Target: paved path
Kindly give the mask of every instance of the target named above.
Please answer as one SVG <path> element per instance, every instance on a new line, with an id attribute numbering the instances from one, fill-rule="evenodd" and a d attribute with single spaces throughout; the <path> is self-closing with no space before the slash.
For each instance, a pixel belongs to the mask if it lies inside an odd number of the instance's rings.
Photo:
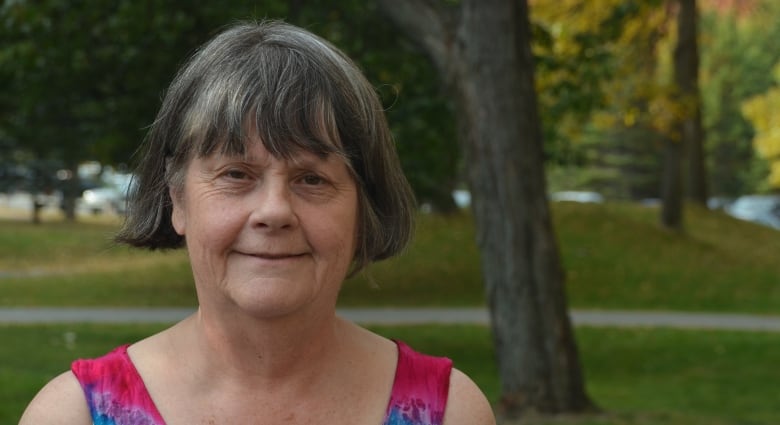
<path id="1" fill-rule="evenodd" d="M 571 313 L 574 324 L 580 326 L 633 327 L 664 327 L 690 329 L 707 329 L 780 332 L 780 316 L 767 316 L 746 314 L 673 312 L 655 311 L 576 310 Z M 185 308 L 0 308 L 0 324 L 73 323 L 171 323 L 179 320 L 192 313 L 193 309 Z M 346 318 L 362 324 L 419 324 L 423 323 L 444 324 L 488 324 L 489 318 L 487 310 L 478 308 L 344 308 L 339 310 L 339 314 Z"/>

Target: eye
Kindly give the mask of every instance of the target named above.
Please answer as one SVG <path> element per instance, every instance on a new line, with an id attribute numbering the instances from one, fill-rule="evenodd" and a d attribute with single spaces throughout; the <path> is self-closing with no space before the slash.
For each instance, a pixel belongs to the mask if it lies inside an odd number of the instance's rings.
<path id="1" fill-rule="evenodd" d="M 302 176 L 300 180 L 300 182 L 306 185 L 310 185 L 314 186 L 324 184 L 325 180 L 321 177 L 315 174 L 307 174 L 303 176 Z"/>
<path id="2" fill-rule="evenodd" d="M 244 171 L 239 169 L 228 169 L 223 175 L 228 178 L 231 179 L 238 180 L 242 180 L 248 178 L 248 174 Z"/>

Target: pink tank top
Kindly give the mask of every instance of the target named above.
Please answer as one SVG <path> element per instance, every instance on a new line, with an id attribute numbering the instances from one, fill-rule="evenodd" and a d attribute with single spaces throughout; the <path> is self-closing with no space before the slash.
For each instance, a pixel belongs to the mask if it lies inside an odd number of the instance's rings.
<path id="1" fill-rule="evenodd" d="M 138 372 L 127 354 L 127 345 L 123 345 L 100 358 L 74 361 L 71 368 L 83 388 L 94 425 L 165 425 L 164 421 L 149 394 Z M 383 425 L 442 425 L 447 399 L 452 362 L 446 358 L 428 356 L 414 351 L 403 342 L 397 341 L 399 355 L 394 382 Z"/>

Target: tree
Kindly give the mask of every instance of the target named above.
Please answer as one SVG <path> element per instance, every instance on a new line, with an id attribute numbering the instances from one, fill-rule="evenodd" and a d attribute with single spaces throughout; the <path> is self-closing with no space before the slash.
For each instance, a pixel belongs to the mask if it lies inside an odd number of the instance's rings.
<path id="1" fill-rule="evenodd" d="M 780 12 L 780 3 L 773 0 L 741 0 L 721 1 L 708 0 L 701 2 L 701 82 L 702 105 L 707 144 L 708 168 L 710 172 L 711 193 L 716 196 L 733 198 L 746 193 L 764 190 L 767 164 L 755 153 L 751 143 L 755 130 L 739 110 L 745 100 L 764 92 L 774 84 L 772 68 L 780 59 L 780 46 L 776 41 L 780 35 L 780 22 L 776 18 Z"/>
<path id="2" fill-rule="evenodd" d="M 437 68 L 454 100 L 472 197 L 487 298 L 490 305 L 492 329 L 501 380 L 500 412 L 507 417 L 517 417 L 526 412 L 581 412 L 594 407 L 586 393 L 575 340 L 568 312 L 560 256 L 550 217 L 543 163 L 541 122 L 538 116 L 527 2 L 511 0 L 463 0 L 456 4 L 409 0 L 379 0 L 386 14 L 426 52 Z"/>
<path id="3" fill-rule="evenodd" d="M 153 2 L 99 2 L 92 0 L 78 5 L 51 0 L 36 2 L 10 2 L 0 7 L 0 20 L 5 32 L 0 49 L 0 74 L 10 75 L 4 85 L 15 102 L 15 108 L 0 115 L 0 128 L 9 133 L 19 149 L 25 150 L 39 161 L 57 160 L 71 177 L 61 184 L 66 215 L 70 220 L 75 218 L 75 199 L 81 193 L 77 165 L 88 158 L 108 162 L 127 161 L 143 135 L 142 128 L 152 121 L 164 83 L 171 78 L 180 54 L 171 55 L 169 51 L 186 52 L 207 36 L 196 16 L 189 16 L 171 8 L 155 8 Z"/>
<path id="4" fill-rule="evenodd" d="M 677 41 L 673 55 L 673 101 L 671 105 L 673 126 L 664 138 L 664 164 L 662 194 L 662 203 L 660 221 L 664 227 L 679 231 L 683 226 L 683 195 L 687 189 L 690 199 L 702 205 L 706 205 L 707 197 L 706 170 L 704 152 L 704 140 L 701 115 L 701 101 L 698 84 L 699 58 L 697 36 L 697 27 L 698 15 L 695 0 L 677 0 L 679 8 L 677 12 Z M 687 170 L 687 188 L 683 178 Z M 688 167 L 684 167 L 686 156 L 688 160 Z"/>
<path id="5" fill-rule="evenodd" d="M 780 90 L 777 86 L 772 88 L 765 93 L 751 98 L 742 103 L 742 112 L 751 121 L 756 133 L 753 141 L 756 152 L 769 163 L 769 174 L 766 179 L 766 185 L 773 190 L 780 190 L 780 120 L 777 113 L 780 102 Z M 775 80 L 780 84 L 780 63 L 774 69 Z"/>
<path id="6" fill-rule="evenodd" d="M 682 143 L 687 150 L 687 180 L 686 191 L 690 200 L 702 206 L 706 206 L 708 197 L 708 186 L 705 156 L 701 106 L 702 102 L 699 90 L 699 71 L 698 24 L 698 16 L 696 0 L 680 0 L 680 8 L 678 18 L 678 43 L 675 52 L 675 82 L 679 90 L 684 113 L 679 124 L 679 132 Z"/>
<path id="7" fill-rule="evenodd" d="M 566 165 L 582 163 L 584 154 L 580 142 L 584 129 L 593 111 L 606 106 L 608 96 L 605 90 L 605 83 L 614 76 L 619 50 L 612 47 L 619 41 L 624 27 L 642 10 L 630 1 L 620 0 L 535 0 L 529 4 L 532 21 L 532 49 L 535 56 L 536 84 L 544 131 L 545 149 L 545 159 L 548 163 Z"/>
<path id="8" fill-rule="evenodd" d="M 556 128 L 555 132 L 547 131 L 545 136 L 565 135 L 566 141 L 557 143 L 569 147 L 569 153 L 560 163 L 563 167 L 554 168 L 557 158 L 548 155 L 550 171 L 570 189 L 581 188 L 596 190 L 613 199 L 641 199 L 658 197 L 659 189 L 658 137 L 663 123 L 654 114 L 657 98 L 667 90 L 656 79 L 658 61 L 655 53 L 659 42 L 666 32 L 666 14 L 660 0 L 534 0 L 531 10 L 536 27 L 535 51 L 539 58 L 538 81 L 542 110 L 546 126 Z M 572 106 L 578 119 L 572 120 L 568 111 Z"/>
<path id="9" fill-rule="evenodd" d="M 247 19 L 254 15 L 280 17 L 319 33 L 349 53 L 366 71 L 368 77 L 378 88 L 392 121 L 402 163 L 419 200 L 432 205 L 434 210 L 442 212 L 455 210 L 452 191 L 457 182 L 459 153 L 448 144 L 455 137 L 450 125 L 452 113 L 440 94 L 435 71 L 421 54 L 401 38 L 376 11 L 376 4 L 356 0 L 335 2 L 288 0 L 266 0 L 259 6 L 234 0 L 206 2 L 195 7 L 189 2 L 165 0 L 134 1 L 120 0 L 113 2 L 86 0 L 77 3 L 54 0 L 42 0 L 35 2 L 10 2 L 0 5 L 0 138 L 13 142 L 13 149 L 42 161 L 57 160 L 75 176 L 77 164 L 85 160 L 96 160 L 104 164 L 120 165 L 130 160 L 159 106 L 160 96 L 179 64 L 218 27 L 237 19 Z M 70 198 L 78 195 L 78 184 L 74 184 Z M 414 84 L 400 85 L 397 81 L 413 79 Z"/>

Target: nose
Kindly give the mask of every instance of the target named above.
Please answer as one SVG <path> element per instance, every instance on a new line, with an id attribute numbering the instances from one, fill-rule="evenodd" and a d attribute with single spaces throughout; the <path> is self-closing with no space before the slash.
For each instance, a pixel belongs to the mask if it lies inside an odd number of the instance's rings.
<path id="1" fill-rule="evenodd" d="M 298 220 L 293 207 L 291 191 L 286 182 L 279 179 L 268 179 L 260 184 L 257 188 L 251 195 L 249 201 L 252 205 L 252 210 L 250 218 L 250 223 L 253 228 L 270 230 L 290 228 L 298 224 Z"/>

